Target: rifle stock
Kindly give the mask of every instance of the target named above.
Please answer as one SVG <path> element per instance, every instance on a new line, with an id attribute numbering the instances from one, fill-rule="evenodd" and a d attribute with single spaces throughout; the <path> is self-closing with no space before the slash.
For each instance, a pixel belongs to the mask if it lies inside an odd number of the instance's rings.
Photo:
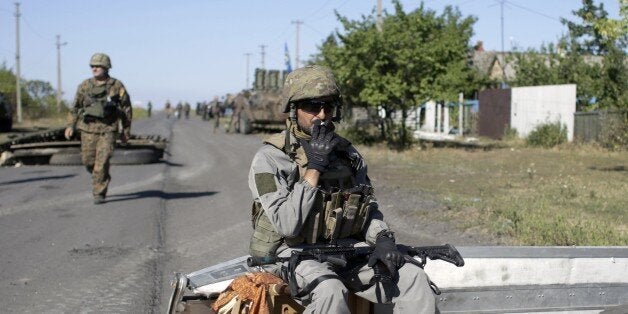
<path id="1" fill-rule="evenodd" d="M 464 260 L 456 248 L 450 244 L 444 244 L 446 245 L 434 246 L 408 247 L 408 255 L 415 256 L 421 258 L 422 263 L 424 266 L 426 262 L 426 258 L 433 260 L 439 259 L 453 264 L 459 267 L 464 266 Z"/>

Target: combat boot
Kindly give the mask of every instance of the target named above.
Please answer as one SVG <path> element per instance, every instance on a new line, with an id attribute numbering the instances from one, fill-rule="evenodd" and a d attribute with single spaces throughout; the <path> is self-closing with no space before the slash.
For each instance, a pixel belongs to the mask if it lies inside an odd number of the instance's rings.
<path id="1" fill-rule="evenodd" d="M 94 196 L 94 204 L 98 205 L 101 204 L 105 203 L 105 197 L 102 195 L 96 195 L 98 196 Z"/>

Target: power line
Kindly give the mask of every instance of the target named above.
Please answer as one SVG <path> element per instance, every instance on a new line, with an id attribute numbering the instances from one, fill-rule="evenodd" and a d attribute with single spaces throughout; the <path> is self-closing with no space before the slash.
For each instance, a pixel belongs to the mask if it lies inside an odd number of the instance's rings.
<path id="1" fill-rule="evenodd" d="M 28 21 L 23 15 L 22 18 L 22 19 L 31 31 L 37 36 L 41 39 L 48 41 L 51 38 L 48 36 L 44 36 L 42 35 L 38 32 L 35 29 Z"/>
<path id="2" fill-rule="evenodd" d="M 513 3 L 512 2 L 507 0 L 502 0 L 506 3 L 510 5 L 526 11 L 528 11 L 555 21 L 561 22 L 560 19 L 553 17 L 538 11 Z"/>
<path id="3" fill-rule="evenodd" d="M 310 17 L 313 17 L 318 13 L 331 2 L 331 0 L 327 0 L 323 5 L 313 12 L 310 14 L 306 16 Z"/>

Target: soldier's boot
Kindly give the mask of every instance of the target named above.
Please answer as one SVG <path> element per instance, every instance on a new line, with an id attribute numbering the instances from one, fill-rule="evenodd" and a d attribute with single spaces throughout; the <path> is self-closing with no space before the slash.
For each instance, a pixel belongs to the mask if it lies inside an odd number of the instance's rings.
<path id="1" fill-rule="evenodd" d="M 91 174 L 93 173 L 94 165 L 87 165 L 85 166 L 87 171 L 87 172 Z"/>
<path id="2" fill-rule="evenodd" d="M 94 204 L 97 205 L 105 203 L 105 196 L 103 195 L 97 195 L 95 196 L 94 197 Z"/>

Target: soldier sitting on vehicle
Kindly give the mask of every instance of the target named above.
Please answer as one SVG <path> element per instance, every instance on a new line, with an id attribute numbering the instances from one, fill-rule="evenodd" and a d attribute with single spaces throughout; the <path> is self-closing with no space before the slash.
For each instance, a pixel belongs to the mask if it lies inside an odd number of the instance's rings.
<path id="1" fill-rule="evenodd" d="M 309 259 L 301 261 L 293 271 L 300 293 L 292 297 L 301 298 L 308 313 L 349 313 L 348 300 L 349 290 L 361 297 L 375 303 L 393 303 L 395 313 L 434 313 L 435 299 L 424 271 L 413 263 L 404 263 L 404 256 L 396 247 L 394 234 L 383 220 L 383 215 L 379 210 L 367 172 L 366 163 L 353 145 L 334 132 L 334 123 L 340 120 L 342 97 L 331 70 L 318 66 L 307 66 L 290 73 L 286 78 L 283 89 L 284 113 L 290 113 L 286 130 L 269 138 L 254 156 L 249 175 L 249 185 L 254 200 L 253 209 L 254 232 L 251 238 L 250 254 L 255 257 L 291 257 L 291 251 L 315 246 L 352 245 L 368 245 L 375 248 L 369 258 L 361 264 L 353 264 L 351 270 L 341 269 L 332 263 Z M 387 280 L 370 280 L 374 278 L 388 278 Z M 282 278 L 288 280 L 284 271 Z M 377 277 L 373 269 L 378 269 Z M 344 283 L 352 283 L 348 288 Z"/>

